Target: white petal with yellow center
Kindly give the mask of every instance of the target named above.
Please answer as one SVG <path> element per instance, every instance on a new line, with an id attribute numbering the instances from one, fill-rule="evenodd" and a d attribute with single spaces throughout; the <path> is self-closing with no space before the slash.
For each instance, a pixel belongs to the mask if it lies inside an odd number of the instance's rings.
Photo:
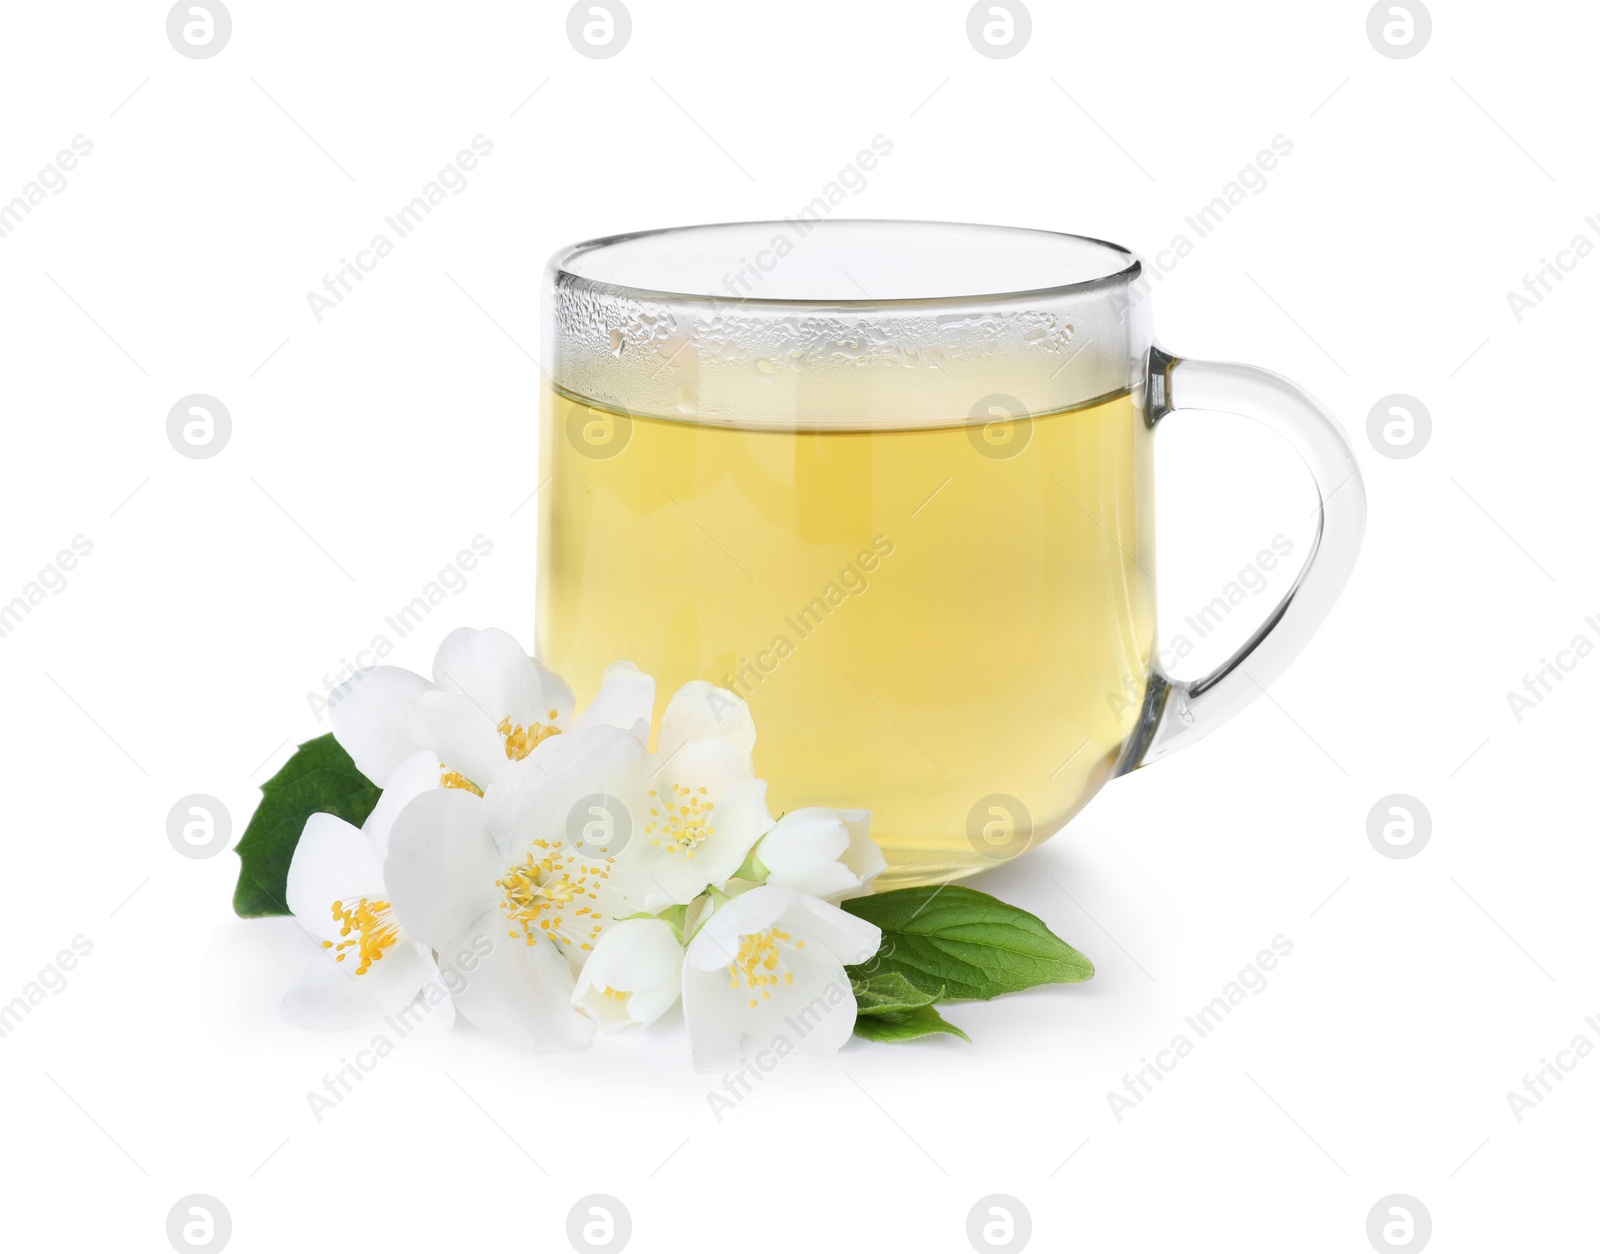
<path id="1" fill-rule="evenodd" d="M 617 795 L 643 756 L 643 745 L 628 732 L 604 725 L 550 737 L 530 757 L 515 763 L 488 786 L 483 797 L 462 789 L 442 789 L 417 797 L 396 820 L 384 874 L 395 909 L 413 934 L 437 948 L 448 970 L 450 953 L 480 953 L 460 975 L 464 985 L 454 996 L 458 1010 L 481 1027 L 523 1048 L 545 1050 L 581 1049 L 595 1025 L 571 1004 L 574 969 L 622 909 L 608 882 L 616 861 L 606 851 L 578 845 L 569 835 L 573 818 L 592 797 Z"/>
<path id="2" fill-rule="evenodd" d="M 302 1026 L 334 1031 L 375 1021 L 407 1004 L 439 975 L 427 947 L 405 932 L 393 910 L 385 887 L 381 851 L 387 847 L 395 819 L 413 800 L 434 790 L 432 754 L 423 750 L 399 762 L 390 773 L 390 785 L 360 830 L 332 815 L 319 813 L 308 819 L 291 862 L 286 881 L 286 903 L 302 928 L 318 941 L 320 952 L 285 996 L 281 1012 L 286 1021 Z"/>
<path id="3" fill-rule="evenodd" d="M 433 666 L 434 683 L 439 689 L 466 697 L 495 725 L 508 718 L 513 725 L 530 727 L 537 723 L 565 726 L 573 714 L 573 695 L 564 681 L 530 656 L 510 634 L 497 628 L 481 629 L 459 628 L 448 634 L 438 647 Z"/>
<path id="4" fill-rule="evenodd" d="M 857 1012 L 845 965 L 863 962 L 876 952 L 881 939 L 879 929 L 829 904 L 785 888 L 762 885 L 725 903 L 705 922 L 689 945 L 683 979 L 683 1001 L 697 1068 L 727 1069 L 738 1065 L 747 1039 L 759 1048 L 819 1057 L 836 1052 L 852 1033 Z"/>
<path id="5" fill-rule="evenodd" d="M 574 697 L 565 683 L 522 649 L 515 639 L 503 630 L 461 628 L 449 633 L 441 644 L 434 660 L 434 685 L 415 699 L 413 710 L 417 739 L 435 750 L 449 785 L 482 790 L 510 764 L 528 757 L 540 744 L 571 724 Z"/>
<path id="6" fill-rule="evenodd" d="M 645 762 L 642 829 L 631 850 L 624 889 L 636 908 L 654 913 L 673 904 L 689 904 L 708 884 L 722 887 L 773 822 L 766 805 L 766 783 L 750 774 L 748 750 L 724 740 L 686 741 L 670 759 L 659 754 Z"/>

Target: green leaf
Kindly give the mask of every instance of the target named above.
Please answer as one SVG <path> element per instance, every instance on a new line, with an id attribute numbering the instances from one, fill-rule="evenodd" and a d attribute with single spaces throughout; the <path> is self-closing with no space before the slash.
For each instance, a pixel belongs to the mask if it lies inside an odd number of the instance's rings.
<path id="1" fill-rule="evenodd" d="M 950 1000 L 985 999 L 1047 983 L 1076 983 L 1092 978 L 1094 968 L 1090 960 L 1054 935 L 1039 918 L 975 890 L 957 884 L 904 889 L 846 900 L 843 909 L 881 928 L 884 937 L 879 952 L 865 964 L 847 968 L 853 980 L 897 972 L 923 992 Z"/>
<path id="2" fill-rule="evenodd" d="M 758 855 L 759 845 L 752 849 L 736 872 L 729 878 L 743 880 L 753 883 L 763 883 L 768 879 L 769 871 Z"/>
<path id="3" fill-rule="evenodd" d="M 377 803 L 381 790 L 358 771 L 350 757 L 329 733 L 302 744 L 282 769 L 262 786 L 262 799 L 236 849 L 241 859 L 240 875 L 234 898 L 234 910 L 243 918 L 290 914 L 285 898 L 285 884 L 290 863 L 308 817 L 315 812 L 328 812 L 359 828 Z"/>
<path id="4" fill-rule="evenodd" d="M 883 1043 L 897 1043 L 940 1033 L 954 1035 L 970 1043 L 970 1039 L 963 1030 L 944 1019 L 932 1005 L 924 1005 L 912 1010 L 894 1013 L 858 1015 L 853 1034 L 868 1040 Z"/>
<path id="5" fill-rule="evenodd" d="M 686 921 L 688 906 L 679 904 L 667 908 L 659 912 L 641 911 L 618 917 L 615 922 L 620 922 L 641 919 L 664 922 L 672 929 L 680 945 L 684 943 L 683 931 Z"/>
<path id="6" fill-rule="evenodd" d="M 931 1005 L 944 993 L 942 988 L 936 993 L 924 992 L 897 971 L 881 971 L 868 977 L 852 979 L 852 988 L 857 1004 L 858 1016 L 870 1016 L 900 1014 Z"/>

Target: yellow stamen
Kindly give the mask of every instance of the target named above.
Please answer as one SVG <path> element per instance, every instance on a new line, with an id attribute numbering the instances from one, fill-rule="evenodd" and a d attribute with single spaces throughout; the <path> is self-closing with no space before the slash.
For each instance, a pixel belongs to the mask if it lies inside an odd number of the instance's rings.
<path id="1" fill-rule="evenodd" d="M 441 774 L 439 784 L 440 788 L 451 788 L 467 790 L 478 796 L 483 796 L 483 790 L 460 773 L 446 769 L 445 764 L 440 764 Z"/>
<path id="2" fill-rule="evenodd" d="M 323 941 L 323 948 L 335 950 L 337 962 L 344 962 L 351 948 L 355 950 L 359 959 L 355 974 L 365 974 L 401 936 L 399 927 L 392 919 L 390 903 L 362 898 L 353 907 L 347 908 L 342 900 L 332 903 L 332 918 L 341 925 L 340 937 L 340 942 Z"/>
<path id="3" fill-rule="evenodd" d="M 553 724 L 559 712 L 553 709 L 549 711 L 550 724 L 535 722 L 526 728 L 519 724 L 513 724 L 508 716 L 502 719 L 496 729 L 505 739 L 505 752 L 508 759 L 518 761 L 525 759 L 537 745 L 552 736 L 560 733 L 560 728 Z"/>
<path id="4" fill-rule="evenodd" d="M 503 893 L 501 908 L 519 930 L 508 933 L 515 939 L 519 936 L 530 946 L 542 938 L 553 938 L 568 946 L 577 941 L 585 951 L 597 939 L 605 926 L 601 913 L 586 904 L 598 898 L 598 887 L 609 875 L 613 859 L 604 859 L 601 865 L 590 865 L 565 847 L 546 840 L 534 840 L 535 852 L 528 853 L 521 864 L 510 867 L 496 883 Z M 567 928 L 564 912 L 568 906 L 576 906 L 574 924 Z"/>
<path id="5" fill-rule="evenodd" d="M 730 979 L 730 988 L 737 990 L 742 985 L 751 991 L 748 1008 L 755 1009 L 762 1000 L 770 999 L 770 987 L 776 985 L 781 975 L 786 985 L 793 985 L 792 974 L 781 967 L 781 954 L 778 943 L 791 941 L 790 935 L 773 926 L 764 931 L 741 935 L 739 952 L 727 969 Z"/>
<path id="6" fill-rule="evenodd" d="M 655 808 L 650 809 L 651 821 L 646 824 L 645 831 L 653 846 L 665 845 L 667 852 L 693 858 L 698 845 L 715 834 L 711 821 L 716 804 L 708 799 L 706 787 L 695 790 L 681 784 L 671 784 L 669 798 L 660 799 L 666 815 Z M 649 795 L 657 796 L 653 789 Z"/>

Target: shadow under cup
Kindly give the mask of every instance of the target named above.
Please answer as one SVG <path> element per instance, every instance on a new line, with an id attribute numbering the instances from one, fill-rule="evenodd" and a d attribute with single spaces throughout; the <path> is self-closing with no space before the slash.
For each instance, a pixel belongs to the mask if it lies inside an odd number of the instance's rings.
<path id="1" fill-rule="evenodd" d="M 658 709 L 687 680 L 706 679 L 748 700 L 759 734 L 754 759 L 775 814 L 808 805 L 867 809 L 889 865 L 880 887 L 944 880 L 992 867 L 1056 832 L 1136 753 L 1156 642 L 1148 320 L 1131 287 L 1139 265 L 1124 249 L 1079 237 L 1007 228 L 897 222 L 790 221 L 676 229 L 595 241 L 559 253 L 544 278 L 547 382 L 542 402 L 538 654 L 588 701 L 609 662 L 628 658 L 658 680 Z"/>

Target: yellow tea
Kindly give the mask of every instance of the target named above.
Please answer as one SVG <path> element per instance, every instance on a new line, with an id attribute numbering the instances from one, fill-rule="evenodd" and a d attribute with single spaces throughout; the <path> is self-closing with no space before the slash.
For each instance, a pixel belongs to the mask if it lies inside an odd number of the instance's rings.
<path id="1" fill-rule="evenodd" d="M 1034 419 L 891 429 L 769 429 L 625 415 L 552 388 L 544 395 L 538 651 L 588 701 L 611 660 L 630 659 L 658 680 L 658 711 L 681 683 L 700 677 L 732 690 L 749 701 L 759 735 L 754 758 L 775 815 L 806 804 L 866 808 L 890 866 L 880 888 L 972 874 L 1045 838 L 1065 824 L 1109 776 L 1140 711 L 1156 639 L 1150 431 L 1129 393 Z"/>

